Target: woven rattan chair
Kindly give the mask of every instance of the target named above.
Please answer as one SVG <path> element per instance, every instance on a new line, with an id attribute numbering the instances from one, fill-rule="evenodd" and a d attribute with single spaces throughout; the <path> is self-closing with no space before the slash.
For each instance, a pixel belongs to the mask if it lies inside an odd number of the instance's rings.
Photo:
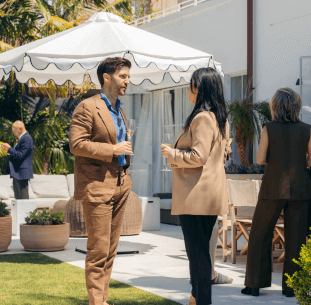
<path id="1" fill-rule="evenodd" d="M 63 221 L 68 222 L 67 215 L 67 208 L 68 200 L 58 200 L 58 201 L 54 203 L 52 211 L 53 210 L 55 212 L 62 212 L 62 211 L 64 212 L 63 216 L 65 220 Z"/>
<path id="2" fill-rule="evenodd" d="M 85 222 L 85 218 L 84 218 L 82 202 L 81 200 L 76 200 L 72 198 L 68 201 L 60 200 L 55 203 L 53 207 L 53 211 L 64 211 L 64 214 L 65 222 L 68 222 L 70 225 L 70 237 L 87 237 L 87 234 Z"/>
<path id="3" fill-rule="evenodd" d="M 121 230 L 121 235 L 139 235 L 142 229 L 142 208 L 141 203 L 139 198 L 134 192 L 130 192 L 129 196 L 126 203 L 124 215 L 123 222 Z"/>

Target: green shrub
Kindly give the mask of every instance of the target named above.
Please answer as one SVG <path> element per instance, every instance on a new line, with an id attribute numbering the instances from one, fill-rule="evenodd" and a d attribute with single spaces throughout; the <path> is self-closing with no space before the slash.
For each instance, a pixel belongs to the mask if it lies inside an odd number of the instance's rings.
<path id="1" fill-rule="evenodd" d="M 64 212 L 60 212 L 46 211 L 46 209 L 45 208 L 42 212 L 38 212 L 36 208 L 33 212 L 29 212 L 29 216 L 25 217 L 26 224 L 29 225 L 54 225 L 63 224 L 64 220 L 63 216 Z"/>
<path id="2" fill-rule="evenodd" d="M 292 276 L 286 275 L 288 278 L 286 282 L 288 286 L 294 290 L 297 300 L 298 304 L 303 305 L 311 304 L 311 234 L 308 241 L 308 247 L 305 245 L 302 246 L 299 258 L 299 260 L 293 259 L 293 260 L 300 268 L 300 270 L 295 272 Z"/>
<path id="3" fill-rule="evenodd" d="M 5 203 L 0 200 L 0 217 L 4 217 L 10 214 L 10 212 L 5 208 L 8 207 L 6 203 Z"/>

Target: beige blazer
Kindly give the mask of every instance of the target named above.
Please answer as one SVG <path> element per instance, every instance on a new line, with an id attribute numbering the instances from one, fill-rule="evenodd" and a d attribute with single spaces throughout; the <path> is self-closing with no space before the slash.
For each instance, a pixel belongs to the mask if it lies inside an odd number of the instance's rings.
<path id="1" fill-rule="evenodd" d="M 168 162 L 173 169 L 172 211 L 172 215 L 180 215 L 184 214 L 197 215 L 222 215 L 228 213 L 228 197 L 225 171 L 224 166 L 227 156 L 231 151 L 230 145 L 228 144 L 229 132 L 229 124 L 227 120 L 226 129 L 226 139 L 222 138 L 215 115 L 209 111 L 205 111 L 195 116 L 189 128 L 186 132 L 182 131 L 177 140 L 174 148 L 169 151 Z"/>
<path id="2" fill-rule="evenodd" d="M 76 156 L 75 161 L 75 173 L 74 177 L 75 187 L 75 191 L 74 195 L 76 200 L 81 200 L 85 203 L 101 203 L 108 202 L 112 197 L 115 192 L 117 184 L 119 166 L 118 165 L 118 157 L 113 155 L 113 145 L 117 143 L 116 129 L 110 113 L 105 103 L 101 98 L 100 94 L 81 102 L 74 111 L 71 124 L 69 136 L 70 152 Z M 122 116 L 126 125 L 127 122 L 123 112 L 121 111 Z M 130 159 L 127 155 L 127 168 L 130 163 Z"/>

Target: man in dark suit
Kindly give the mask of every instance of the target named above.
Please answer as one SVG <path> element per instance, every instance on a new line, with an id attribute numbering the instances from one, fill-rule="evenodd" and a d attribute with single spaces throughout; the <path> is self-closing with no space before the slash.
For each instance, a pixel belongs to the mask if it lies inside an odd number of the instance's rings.
<path id="1" fill-rule="evenodd" d="M 10 175 L 13 180 L 13 187 L 15 199 L 29 199 L 28 183 L 29 179 L 33 178 L 33 167 L 32 163 L 33 155 L 33 141 L 31 135 L 27 131 L 23 122 L 19 121 L 15 121 L 12 126 L 12 130 L 14 134 L 18 139 L 18 141 L 14 148 L 7 143 L 0 144 L 2 148 L 9 154 L 9 159 Z"/>

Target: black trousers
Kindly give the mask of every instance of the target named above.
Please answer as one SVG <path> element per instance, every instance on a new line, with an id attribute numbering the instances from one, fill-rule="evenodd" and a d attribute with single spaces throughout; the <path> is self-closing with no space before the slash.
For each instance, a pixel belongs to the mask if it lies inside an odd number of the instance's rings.
<path id="1" fill-rule="evenodd" d="M 245 285 L 252 288 L 262 288 L 271 286 L 271 258 L 272 242 L 274 227 L 283 208 L 284 210 L 285 248 L 285 257 L 283 269 L 282 290 L 291 290 L 285 283 L 287 279 L 285 272 L 290 275 L 299 270 L 299 266 L 292 261 L 293 258 L 298 259 L 302 245 L 306 243 L 306 233 L 308 210 L 308 201 L 276 200 L 260 200 L 259 198 L 255 211 L 249 239 L 246 272 Z"/>
<path id="2" fill-rule="evenodd" d="M 190 267 L 190 275 L 192 287 L 192 295 L 196 300 L 196 305 L 203 305 L 212 304 L 211 297 L 211 280 L 212 266 L 209 251 L 209 244 L 213 229 L 217 219 L 217 216 L 203 215 L 179 215 L 184 238 L 185 245 Z"/>
<path id="3" fill-rule="evenodd" d="M 13 179 L 13 187 L 15 199 L 29 199 L 29 192 L 28 181 L 30 180 L 18 180 L 14 178 Z"/>

